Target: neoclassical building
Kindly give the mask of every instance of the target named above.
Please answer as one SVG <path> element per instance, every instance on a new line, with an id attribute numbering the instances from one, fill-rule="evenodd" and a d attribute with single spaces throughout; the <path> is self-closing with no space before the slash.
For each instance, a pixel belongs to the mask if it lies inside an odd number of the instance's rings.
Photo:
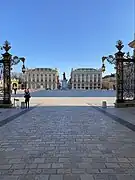
<path id="1" fill-rule="evenodd" d="M 70 82 L 72 89 L 101 89 L 102 87 L 102 69 L 86 68 L 80 68 L 76 69 L 73 70 L 73 68 L 71 72 L 71 77 Z"/>
<path id="2" fill-rule="evenodd" d="M 26 84 L 27 88 L 32 89 L 52 89 L 50 90 L 57 89 L 58 87 L 58 81 L 59 83 L 58 79 L 59 75 L 58 77 L 58 71 L 55 67 L 55 69 L 47 68 L 36 68 L 34 69 L 27 69 L 25 74 L 24 75 L 24 80 Z"/>
<path id="3" fill-rule="evenodd" d="M 109 90 L 110 89 L 115 90 L 116 88 L 116 74 L 110 74 L 112 75 L 107 75 L 102 78 L 102 88 L 104 89 L 108 89 Z"/>

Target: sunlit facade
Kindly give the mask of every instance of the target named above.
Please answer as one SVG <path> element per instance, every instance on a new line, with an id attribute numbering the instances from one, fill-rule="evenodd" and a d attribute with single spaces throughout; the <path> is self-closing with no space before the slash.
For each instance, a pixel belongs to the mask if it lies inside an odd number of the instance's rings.
<path id="1" fill-rule="evenodd" d="M 27 85 L 27 88 L 32 89 L 51 89 L 49 90 L 57 89 L 58 87 L 58 71 L 55 67 L 55 69 L 47 68 L 37 68 L 33 69 L 27 69 L 27 70 L 24 76 L 24 79 Z"/>
<path id="2" fill-rule="evenodd" d="M 102 87 L 102 71 L 101 69 L 85 68 L 78 68 L 80 69 L 78 69 L 73 70 L 72 68 L 71 75 L 71 79 L 70 81 L 72 89 L 101 89 Z"/>

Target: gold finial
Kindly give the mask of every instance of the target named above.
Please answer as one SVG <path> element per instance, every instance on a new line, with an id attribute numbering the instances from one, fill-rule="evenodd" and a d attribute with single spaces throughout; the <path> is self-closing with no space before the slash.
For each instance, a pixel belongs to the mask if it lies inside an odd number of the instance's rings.
<path id="1" fill-rule="evenodd" d="M 116 46 L 116 47 L 120 52 L 124 46 L 122 41 L 120 40 L 118 40 Z"/>
<path id="2" fill-rule="evenodd" d="M 3 46 L 3 48 L 7 53 L 11 48 L 10 43 L 6 40 Z"/>

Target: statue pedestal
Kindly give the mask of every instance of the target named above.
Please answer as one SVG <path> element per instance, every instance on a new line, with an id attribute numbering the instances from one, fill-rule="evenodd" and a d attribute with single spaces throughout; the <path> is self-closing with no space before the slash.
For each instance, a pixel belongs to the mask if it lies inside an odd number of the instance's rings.
<path id="1" fill-rule="evenodd" d="M 121 103 L 115 102 L 114 104 L 116 108 L 122 108 L 131 107 L 135 107 L 135 100 L 130 100 L 132 101 L 126 101 Z"/>
<path id="2" fill-rule="evenodd" d="M 63 81 L 62 79 L 62 89 L 65 90 L 66 90 L 68 86 L 67 81 L 65 78 Z"/>

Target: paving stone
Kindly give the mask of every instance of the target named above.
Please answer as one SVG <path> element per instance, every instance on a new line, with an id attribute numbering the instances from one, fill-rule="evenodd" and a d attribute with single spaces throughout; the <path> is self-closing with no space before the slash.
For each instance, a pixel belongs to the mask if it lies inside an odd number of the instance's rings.
<path id="1" fill-rule="evenodd" d="M 26 165 L 24 164 L 13 164 L 10 169 L 24 169 Z"/>
<path id="2" fill-rule="evenodd" d="M 13 171 L 13 175 L 20 175 L 27 174 L 28 170 L 26 169 L 20 169 L 22 170 L 18 169 L 16 169 Z"/>
<path id="3" fill-rule="evenodd" d="M 125 162 L 125 163 L 130 161 L 127 159 L 129 158 L 117 158 L 119 162 Z"/>
<path id="4" fill-rule="evenodd" d="M 35 178 L 45 179 L 56 177 L 63 177 L 63 180 L 85 180 L 95 178 L 94 180 L 104 179 L 105 180 L 116 180 L 116 175 L 133 175 L 129 178 L 134 177 L 135 167 L 135 141 L 134 132 L 117 123 L 113 123 L 114 121 L 101 112 L 95 110 L 88 106 L 82 107 L 62 107 L 41 106 L 43 107 L 38 107 L 15 119 L 1 128 L 0 135 L 0 176 L 3 178 L 10 176 L 18 177 L 24 180 L 35 180 Z"/>
<path id="5" fill-rule="evenodd" d="M 127 168 L 132 168 L 133 166 L 132 164 L 128 163 L 118 163 L 120 167 Z M 135 166 L 134 166 L 134 167 L 135 167 Z"/>
<path id="6" fill-rule="evenodd" d="M 35 175 L 33 174 L 28 174 L 24 175 L 20 175 L 18 180 L 35 180 Z"/>
<path id="7" fill-rule="evenodd" d="M 34 180 L 49 180 L 49 175 L 37 175 Z"/>
<path id="8" fill-rule="evenodd" d="M 16 158 L 12 159 L 10 159 L 9 162 L 11 164 L 17 163 L 15 164 L 19 163 L 23 163 L 22 159 Z"/>
<path id="9" fill-rule="evenodd" d="M 87 171 L 84 169 L 79 169 L 81 168 L 77 169 L 72 169 L 72 174 L 83 174 Z"/>
<path id="10" fill-rule="evenodd" d="M 1 175 L 12 175 L 14 171 L 13 169 L 8 169 L 10 170 L 5 169 L 1 169 L 3 170 L 0 170 Z"/>
<path id="11" fill-rule="evenodd" d="M 44 163 L 45 162 L 45 158 L 35 158 L 34 163 Z"/>
<path id="12" fill-rule="evenodd" d="M 15 176 L 11 175 L 12 176 L 7 175 L 9 176 L 6 175 L 4 176 L 0 176 L 0 180 L 18 180 L 19 176 Z"/>
<path id="13" fill-rule="evenodd" d="M 81 180 L 80 176 L 78 175 L 64 175 L 64 179 L 62 180 Z"/>
<path id="14" fill-rule="evenodd" d="M 63 180 L 63 175 L 51 175 L 49 179 L 50 180 Z"/>
<path id="15" fill-rule="evenodd" d="M 37 169 L 36 172 L 36 174 L 56 174 L 56 169 Z"/>
<path id="16" fill-rule="evenodd" d="M 94 180 L 94 177 L 92 175 L 84 174 L 85 175 L 80 175 L 80 179 L 83 180 Z"/>
<path id="17" fill-rule="evenodd" d="M 135 178 L 130 175 L 117 175 L 116 178 L 117 176 L 117 180 L 134 180 Z"/>
<path id="18" fill-rule="evenodd" d="M 120 167 L 118 163 L 106 163 L 104 164 L 108 167 L 106 168 L 119 168 Z"/>
<path id="19" fill-rule="evenodd" d="M 41 169 L 43 168 L 44 169 L 50 168 L 51 166 L 51 164 L 38 164 L 38 168 Z"/>
<path id="20" fill-rule="evenodd" d="M 33 164 L 28 164 L 24 167 L 27 169 L 36 169 L 38 166 L 39 165 L 35 163 Z"/>
<path id="21" fill-rule="evenodd" d="M 4 165 L 0 165 L 0 170 L 7 170 L 11 168 L 11 165 L 7 165 L 3 164 Z"/>
<path id="22" fill-rule="evenodd" d="M 57 174 L 71 174 L 71 169 L 57 169 Z"/>
<path id="23" fill-rule="evenodd" d="M 105 163 L 91 163 L 91 166 L 94 168 L 100 169 L 101 168 L 106 168 Z"/>
<path id="24" fill-rule="evenodd" d="M 102 173 L 107 174 L 105 173 L 110 174 L 114 174 L 115 172 L 115 170 L 113 169 L 100 169 L 99 172 Z"/>
<path id="25" fill-rule="evenodd" d="M 53 163 L 52 166 L 52 168 L 63 168 L 63 164 L 61 163 Z"/>

